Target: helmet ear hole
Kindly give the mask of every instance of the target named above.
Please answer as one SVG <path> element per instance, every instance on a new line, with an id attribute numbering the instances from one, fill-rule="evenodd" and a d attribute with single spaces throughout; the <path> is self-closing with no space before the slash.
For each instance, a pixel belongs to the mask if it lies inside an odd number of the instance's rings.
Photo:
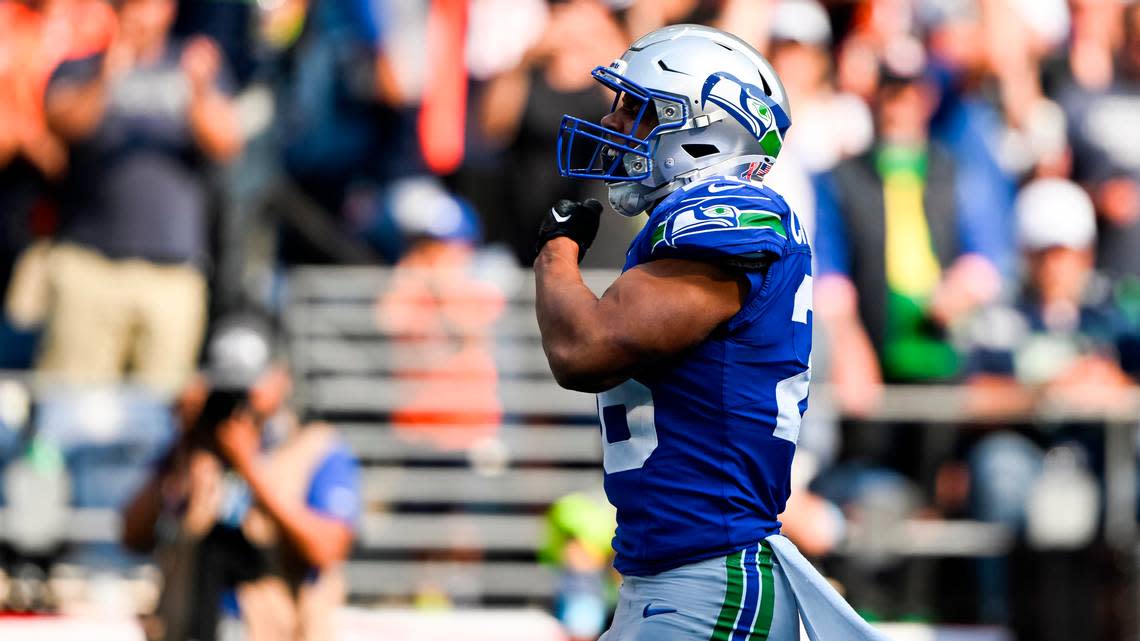
<path id="1" fill-rule="evenodd" d="M 719 148 L 712 144 L 694 143 L 680 145 L 684 151 L 694 158 L 699 158 L 719 153 Z"/>

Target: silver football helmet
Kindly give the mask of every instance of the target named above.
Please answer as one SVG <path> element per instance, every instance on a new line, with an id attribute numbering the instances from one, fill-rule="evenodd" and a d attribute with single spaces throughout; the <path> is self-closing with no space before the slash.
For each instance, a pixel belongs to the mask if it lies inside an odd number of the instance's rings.
<path id="1" fill-rule="evenodd" d="M 559 170 L 562 176 L 606 180 L 609 188 L 609 201 L 616 211 L 627 216 L 637 215 L 667 194 L 694 180 L 716 175 L 732 175 L 758 181 L 770 170 L 782 147 L 784 136 L 791 123 L 788 95 L 770 63 L 759 52 L 738 37 L 710 27 L 694 25 L 676 25 L 660 29 L 638 39 L 620 59 L 591 73 L 598 81 L 615 92 L 614 110 L 631 98 L 640 103 L 639 112 L 629 134 L 568 115 L 561 122 L 557 149 Z M 643 137 L 635 136 L 640 124 L 655 119 L 657 124 Z"/>

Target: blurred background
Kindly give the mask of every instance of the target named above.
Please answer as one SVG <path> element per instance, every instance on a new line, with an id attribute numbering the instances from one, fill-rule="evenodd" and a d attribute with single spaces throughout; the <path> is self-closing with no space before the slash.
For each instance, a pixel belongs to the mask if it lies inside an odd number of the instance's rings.
<path id="1" fill-rule="evenodd" d="M 619 580 L 608 567 L 614 515 L 602 495 L 594 399 L 557 388 L 544 361 L 533 311 L 533 239 L 541 214 L 558 198 L 604 197 L 604 186 L 558 178 L 552 148 L 562 114 L 600 119 L 612 101 L 588 73 L 620 55 L 635 37 L 672 22 L 708 23 L 740 35 L 771 59 L 791 95 L 793 128 L 767 183 L 785 195 L 815 239 L 815 377 L 783 529 L 864 615 L 897 639 L 1138 639 L 1137 549 L 1140 339 L 1140 2 L 1090 0 L 0 0 L 0 545 L 0 634 L 7 638 L 595 639 L 607 625 Z M 583 267 L 597 292 L 614 279 L 641 220 L 608 215 Z"/>

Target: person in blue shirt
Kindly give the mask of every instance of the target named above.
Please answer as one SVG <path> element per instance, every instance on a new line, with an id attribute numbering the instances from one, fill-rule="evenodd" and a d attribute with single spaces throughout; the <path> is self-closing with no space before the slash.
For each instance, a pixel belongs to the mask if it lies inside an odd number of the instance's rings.
<path id="1" fill-rule="evenodd" d="M 617 509 L 614 566 L 625 577 L 615 615 L 604 641 L 663 640 L 797 639 L 800 619 L 812 639 L 879 639 L 780 533 L 779 516 L 790 493 L 790 471 L 810 382 L 812 297 L 811 251 L 804 228 L 782 197 L 759 181 L 775 162 L 791 120 L 786 91 L 767 60 L 738 37 L 707 27 L 676 24 L 641 37 L 619 60 L 593 71 L 593 77 L 616 94 L 612 111 L 597 124 L 571 116 L 563 117 L 558 144 L 558 165 L 563 176 L 605 180 L 614 211 L 629 216 L 648 211 L 647 222 L 630 246 L 623 273 L 600 299 L 584 284 L 578 264 L 596 235 L 602 206 L 598 201 L 558 201 L 542 219 L 535 264 L 537 317 L 552 374 L 564 388 L 597 393 L 607 497 Z"/>

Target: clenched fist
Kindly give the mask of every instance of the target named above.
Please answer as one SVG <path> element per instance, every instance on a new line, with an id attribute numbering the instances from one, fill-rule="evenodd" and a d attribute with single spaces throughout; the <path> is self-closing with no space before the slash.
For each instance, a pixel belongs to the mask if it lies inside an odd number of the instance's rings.
<path id="1" fill-rule="evenodd" d="M 594 199 L 587 199 L 581 203 L 564 199 L 558 201 L 545 215 L 540 227 L 536 247 L 536 253 L 541 252 L 543 246 L 551 239 L 564 236 L 574 241 L 579 247 L 578 260 L 579 264 L 596 236 L 603 208 L 600 202 Z"/>

